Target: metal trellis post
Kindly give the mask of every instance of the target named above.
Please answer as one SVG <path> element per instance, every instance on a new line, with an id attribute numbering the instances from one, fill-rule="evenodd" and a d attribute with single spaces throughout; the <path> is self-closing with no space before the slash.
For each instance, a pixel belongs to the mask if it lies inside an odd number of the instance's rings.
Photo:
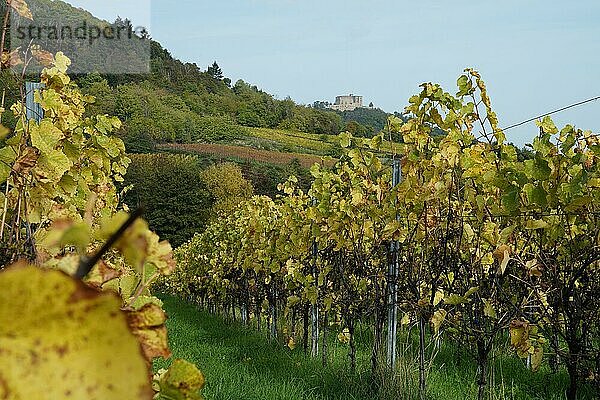
<path id="1" fill-rule="evenodd" d="M 26 120 L 34 120 L 38 123 L 40 123 L 44 116 L 44 112 L 41 105 L 35 101 L 34 93 L 44 87 L 42 83 L 27 82 L 25 83 L 26 105 Z"/>
<path id="2" fill-rule="evenodd" d="M 314 283 L 317 288 L 317 301 L 312 305 L 311 310 L 311 357 L 318 357 L 319 347 L 319 319 L 318 296 L 318 280 L 317 269 L 316 265 L 318 254 L 318 249 L 317 244 L 315 239 L 312 245 L 312 261 L 311 272 L 314 279 Z M 313 207 L 316 203 L 316 199 L 312 199 Z"/>
<path id="3" fill-rule="evenodd" d="M 397 351 L 396 347 L 397 343 L 398 308 L 397 304 L 398 294 L 398 287 L 397 283 L 398 275 L 398 249 L 399 245 L 398 241 L 392 241 L 390 245 L 390 250 L 391 258 L 388 270 L 388 311 L 387 354 L 387 366 L 394 370 L 396 363 Z M 402 178 L 401 163 L 399 159 L 394 159 L 392 166 L 392 186 L 395 187 L 400 183 Z"/>

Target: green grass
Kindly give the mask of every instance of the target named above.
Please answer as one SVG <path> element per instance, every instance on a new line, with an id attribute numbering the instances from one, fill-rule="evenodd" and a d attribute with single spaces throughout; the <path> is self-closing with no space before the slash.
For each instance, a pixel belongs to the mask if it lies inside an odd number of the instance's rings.
<path id="1" fill-rule="evenodd" d="M 323 369 L 321 361 L 305 356 L 301 348 L 297 348 L 293 351 L 277 343 L 270 342 L 263 334 L 201 311 L 181 300 L 168 296 L 161 296 L 169 318 L 167 322 L 171 348 L 175 358 L 184 358 L 197 364 L 206 376 L 207 384 L 203 392 L 207 400 L 258 400 L 375 399 L 416 399 L 416 387 L 417 371 L 412 357 L 400 358 L 396 384 L 387 383 L 381 390 L 374 388 L 369 370 L 369 334 L 366 329 L 357 334 L 358 348 L 358 369 L 356 374 L 351 374 L 347 367 L 347 348 L 332 337 L 329 347 L 329 365 Z M 490 399 L 547 400 L 563 399 L 568 377 L 564 373 L 553 375 L 545 371 L 535 374 L 526 369 L 520 361 L 512 357 L 500 356 L 493 361 L 495 383 Z M 477 389 L 475 383 L 476 368 L 468 357 L 453 346 L 443 346 L 430 370 L 428 378 L 428 398 L 434 400 L 463 400 L 476 398 Z M 154 364 L 155 369 L 168 367 L 169 361 L 159 360 Z M 580 399 L 593 399 L 592 394 L 582 391 Z"/>
<path id="2" fill-rule="evenodd" d="M 367 377 L 359 375 L 349 378 L 344 365 L 336 365 L 326 369 L 321 368 L 320 362 L 306 358 L 301 351 L 292 352 L 275 343 L 271 343 L 261 334 L 236 325 L 230 325 L 220 318 L 197 310 L 192 306 L 171 297 L 163 297 L 165 308 L 170 317 L 167 325 L 169 330 L 170 344 L 175 357 L 184 358 L 197 364 L 205 374 L 207 383 L 203 393 L 207 399 L 231 400 L 256 399 L 363 399 L 372 398 L 367 387 Z M 165 368 L 169 362 L 160 360 L 155 363 L 155 368 Z"/>

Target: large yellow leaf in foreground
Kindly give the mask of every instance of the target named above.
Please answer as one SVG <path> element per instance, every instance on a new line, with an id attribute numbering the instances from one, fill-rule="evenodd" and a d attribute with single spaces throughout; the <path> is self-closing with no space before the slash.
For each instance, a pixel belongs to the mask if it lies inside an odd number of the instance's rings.
<path id="1" fill-rule="evenodd" d="M 142 355 L 139 343 L 129 330 L 125 316 L 120 309 L 121 301 L 116 295 L 98 292 L 59 271 L 45 270 L 21 264 L 0 272 L 0 399 L 28 400 L 37 399 L 83 399 L 87 400 L 124 399 L 151 399 L 152 395 L 147 364 Z"/>

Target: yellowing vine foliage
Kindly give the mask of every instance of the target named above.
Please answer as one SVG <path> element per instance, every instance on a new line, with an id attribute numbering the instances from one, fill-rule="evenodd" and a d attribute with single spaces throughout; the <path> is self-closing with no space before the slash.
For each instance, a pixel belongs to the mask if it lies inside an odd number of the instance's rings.
<path id="1" fill-rule="evenodd" d="M 0 153 L 0 207 L 1 212 L 0 245 L 3 251 L 0 265 L 7 268 L 0 275 L 4 308 L 1 316 L 0 349 L 3 354 L 0 375 L 4 399 L 56 397 L 79 399 L 133 398 L 152 399 L 150 368 L 155 357 L 170 357 L 162 302 L 151 294 L 150 287 L 161 276 L 170 274 L 175 268 L 171 246 L 149 230 L 146 221 L 136 220 L 87 276 L 84 284 L 71 277 L 128 219 L 127 211 L 119 210 L 119 194 L 114 183 L 122 180 L 129 163 L 123 142 L 112 133 L 121 126 L 119 119 L 106 116 L 84 117 L 85 106 L 94 99 L 84 97 L 66 73 L 71 61 L 63 54 L 58 52 L 41 75 L 43 89 L 35 93 L 35 99 L 44 109 L 44 117 L 38 122 L 27 119 L 24 102 L 16 102 L 11 108 L 18 121 L 13 133 L 7 132 Z M 157 398 L 199 398 L 202 384 L 174 386 L 159 379 Z M 205 381 L 202 374 L 194 365 L 177 362 L 170 376 L 177 373 L 191 382 Z M 26 258 L 34 268 L 21 261 L 9 268 L 9 263 Z M 162 387 L 169 391 L 169 397 L 160 393 Z"/>
<path id="2" fill-rule="evenodd" d="M 583 377 L 594 377 L 595 362 L 600 350 L 592 332 L 598 333 L 600 290 L 600 226 L 598 218 L 600 142 L 597 135 L 568 126 L 559 131 L 548 116 L 537 122 L 541 133 L 533 141 L 531 158 L 522 160 L 499 127 L 484 83 L 477 71 L 467 70 L 457 81 L 457 94 L 446 92 L 438 84 L 426 83 L 405 109 L 406 121 L 392 116 L 385 133 L 368 140 L 353 138 L 348 132 L 339 136 L 345 153 L 332 168 L 315 165 L 311 170 L 314 180 L 308 194 L 296 187 L 294 178 L 282 186 L 282 194 L 276 201 L 258 196 L 240 205 L 233 213 L 212 223 L 208 228 L 176 252 L 181 265 L 169 283 L 173 291 L 213 307 L 240 307 L 247 322 L 253 315 L 258 325 L 265 314 L 272 328 L 282 319 L 287 343 L 299 343 L 295 317 L 314 305 L 318 306 L 323 332 L 333 327 L 350 347 L 350 360 L 354 367 L 354 331 L 357 321 L 373 321 L 373 361 L 380 352 L 386 310 L 398 306 L 404 324 L 418 323 L 423 341 L 426 322 L 431 326 L 430 338 L 451 337 L 470 351 L 478 365 L 479 399 L 484 397 L 487 384 L 489 358 L 503 333 L 510 333 L 512 346 L 519 357 L 530 358 L 533 370 L 540 368 L 545 347 L 565 360 L 571 379 L 568 395 L 572 400 Z M 393 148 L 402 159 L 402 181 L 392 188 L 389 156 L 381 150 Z M 391 284 L 398 286 L 398 302 L 391 305 L 388 296 Z M 384 134 L 400 133 L 401 143 L 385 143 Z M 398 262 L 398 278 L 388 275 L 389 261 Z M 446 133 L 442 138 L 430 135 L 436 128 Z M 426 373 L 421 362 L 422 391 Z M 304 327 L 304 343 L 309 338 Z"/>

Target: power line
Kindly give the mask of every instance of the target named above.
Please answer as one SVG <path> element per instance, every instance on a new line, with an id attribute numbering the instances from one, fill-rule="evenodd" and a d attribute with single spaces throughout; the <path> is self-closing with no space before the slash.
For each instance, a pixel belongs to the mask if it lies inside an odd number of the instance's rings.
<path id="1" fill-rule="evenodd" d="M 502 131 L 506 131 L 540 119 L 546 116 L 549 116 L 566 110 L 572 108 L 591 102 L 595 101 L 600 100 L 600 96 L 596 96 L 583 101 L 578 102 L 546 113 L 515 124 L 500 130 Z"/>

